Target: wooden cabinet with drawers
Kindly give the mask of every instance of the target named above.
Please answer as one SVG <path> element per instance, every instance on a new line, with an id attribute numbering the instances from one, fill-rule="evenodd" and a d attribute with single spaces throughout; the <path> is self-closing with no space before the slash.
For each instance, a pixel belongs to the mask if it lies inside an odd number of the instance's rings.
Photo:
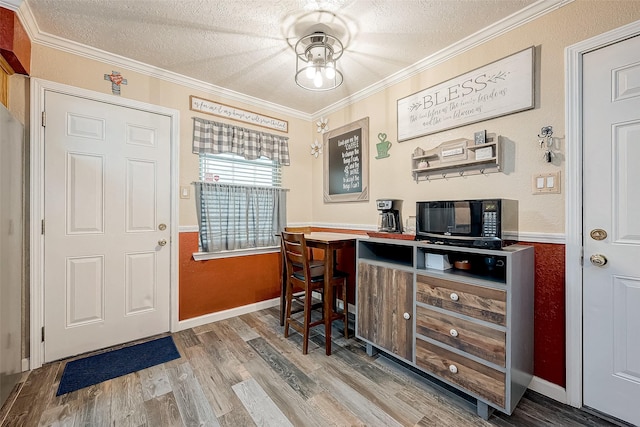
<path id="1" fill-rule="evenodd" d="M 514 245 L 495 250 L 443 246 L 411 241 L 381 239 L 360 239 L 357 246 L 358 274 L 356 293 L 356 336 L 366 342 L 369 355 L 379 349 L 400 358 L 407 363 L 477 399 L 478 414 L 487 419 L 494 408 L 510 415 L 528 386 L 533 374 L 533 298 L 534 280 L 533 247 Z M 440 270 L 427 267 L 426 255 L 447 257 L 450 265 L 463 259 L 472 268 L 463 270 L 452 269 Z"/>

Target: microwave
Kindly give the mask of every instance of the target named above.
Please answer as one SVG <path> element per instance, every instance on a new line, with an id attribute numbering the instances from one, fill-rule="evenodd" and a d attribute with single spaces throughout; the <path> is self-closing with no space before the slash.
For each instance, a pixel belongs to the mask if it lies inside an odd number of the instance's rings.
<path id="1" fill-rule="evenodd" d="M 507 236 L 516 238 L 518 230 L 518 204 L 517 200 L 497 199 L 483 199 L 479 200 L 423 201 L 416 202 L 416 240 L 422 240 L 437 244 L 494 249 L 499 249 L 513 242 L 506 239 Z"/>

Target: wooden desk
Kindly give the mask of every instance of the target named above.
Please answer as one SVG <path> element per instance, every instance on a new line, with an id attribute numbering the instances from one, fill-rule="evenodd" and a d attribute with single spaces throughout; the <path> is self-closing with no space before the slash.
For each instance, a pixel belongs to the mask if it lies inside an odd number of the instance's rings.
<path id="1" fill-rule="evenodd" d="M 324 310 L 323 315 L 325 322 L 326 338 L 325 347 L 327 356 L 331 354 L 331 328 L 333 308 L 333 287 L 329 285 L 334 273 L 335 261 L 335 251 L 347 247 L 353 247 L 357 238 L 362 236 L 354 234 L 323 232 L 313 232 L 305 235 L 306 243 L 308 247 L 317 248 L 324 250 L 325 263 L 324 280 Z M 283 272 L 280 307 L 280 319 L 281 325 L 284 325 L 285 306 L 286 279 L 286 267 Z M 345 300 L 343 304 L 349 304 Z M 344 328 L 348 328 L 347 324 Z"/>

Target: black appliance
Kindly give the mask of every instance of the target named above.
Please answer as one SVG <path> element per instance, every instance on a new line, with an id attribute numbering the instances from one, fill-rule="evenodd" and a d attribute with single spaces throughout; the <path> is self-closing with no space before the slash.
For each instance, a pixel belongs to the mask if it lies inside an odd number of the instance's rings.
<path id="1" fill-rule="evenodd" d="M 402 233 L 402 226 L 400 212 L 401 201 L 392 199 L 378 199 L 376 202 L 377 208 L 379 212 L 379 216 L 378 231 L 383 232 L 398 233 Z"/>
<path id="2" fill-rule="evenodd" d="M 516 237 L 518 230 L 518 204 L 517 200 L 497 199 L 482 199 L 478 200 L 428 201 L 416 202 L 416 240 L 425 240 L 437 244 L 444 244 L 460 246 L 499 249 L 513 242 L 506 240 L 506 236 Z"/>

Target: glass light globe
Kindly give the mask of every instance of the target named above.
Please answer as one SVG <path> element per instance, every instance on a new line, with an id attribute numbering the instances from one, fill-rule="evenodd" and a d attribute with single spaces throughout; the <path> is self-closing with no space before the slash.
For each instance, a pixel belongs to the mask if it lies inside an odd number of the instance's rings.
<path id="1" fill-rule="evenodd" d="M 325 71 L 325 76 L 328 78 L 326 79 L 331 79 L 335 78 L 335 66 L 334 62 L 328 62 Z"/>
<path id="2" fill-rule="evenodd" d="M 306 67 L 305 73 L 307 78 L 309 79 L 313 79 L 315 75 L 315 67 L 314 67 L 310 65 Z"/>

